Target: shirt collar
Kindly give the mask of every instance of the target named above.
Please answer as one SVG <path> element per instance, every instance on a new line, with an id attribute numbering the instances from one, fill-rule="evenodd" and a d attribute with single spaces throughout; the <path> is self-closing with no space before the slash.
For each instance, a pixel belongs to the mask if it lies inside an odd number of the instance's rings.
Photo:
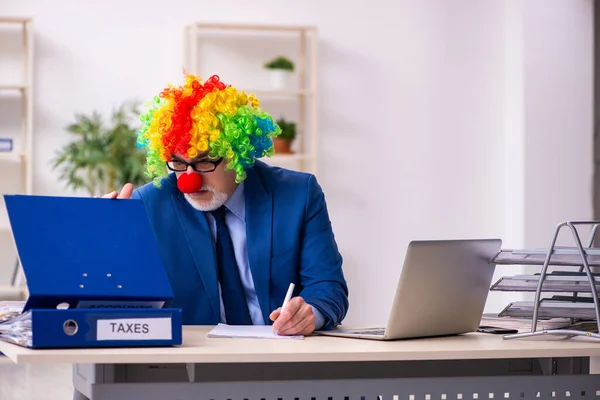
<path id="1" fill-rule="evenodd" d="M 240 220 L 245 222 L 245 213 L 244 190 L 244 183 L 242 180 L 238 185 L 236 189 L 229 199 L 226 201 L 225 205 L 229 211 L 233 213 Z"/>

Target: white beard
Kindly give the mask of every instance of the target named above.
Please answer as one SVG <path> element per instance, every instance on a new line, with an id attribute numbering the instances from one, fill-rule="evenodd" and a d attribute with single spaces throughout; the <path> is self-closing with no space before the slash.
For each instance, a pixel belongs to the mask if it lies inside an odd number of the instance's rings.
<path id="1" fill-rule="evenodd" d="M 218 191 L 214 187 L 207 185 L 203 185 L 201 190 L 205 190 L 209 191 L 213 193 L 213 197 L 209 200 L 198 200 L 194 198 L 187 193 L 184 193 L 184 196 L 190 205 L 197 210 L 205 212 L 208 211 L 213 211 L 217 209 L 223 205 L 228 199 L 228 194 Z"/>

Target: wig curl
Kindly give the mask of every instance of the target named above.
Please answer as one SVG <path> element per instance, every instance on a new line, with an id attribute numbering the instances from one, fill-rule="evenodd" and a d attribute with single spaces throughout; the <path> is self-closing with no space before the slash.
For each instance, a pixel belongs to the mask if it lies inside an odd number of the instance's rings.
<path id="1" fill-rule="evenodd" d="M 178 87 L 170 85 L 154 98 L 140 118 L 142 125 L 137 138 L 138 147 L 145 148 L 147 155 L 147 175 L 154 180 L 155 185 L 160 186 L 160 179 L 168 174 L 166 164 L 176 154 L 190 158 L 194 158 L 203 153 L 214 159 L 224 158 L 227 168 L 235 171 L 237 184 L 246 178 L 246 170 L 254 165 L 254 159 L 273 155 L 273 144 L 272 139 L 280 134 L 281 130 L 270 115 L 260 109 L 260 103 L 254 94 L 247 94 L 221 82 L 218 76 L 214 75 L 204 82 L 197 75 L 185 74 L 185 84 Z"/>

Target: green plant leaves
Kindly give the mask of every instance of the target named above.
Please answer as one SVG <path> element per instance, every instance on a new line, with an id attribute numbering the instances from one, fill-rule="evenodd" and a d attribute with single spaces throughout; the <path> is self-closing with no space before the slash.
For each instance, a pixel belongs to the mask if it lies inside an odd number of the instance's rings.
<path id="1" fill-rule="evenodd" d="M 294 69 L 294 65 L 292 61 L 285 57 L 281 56 L 280 56 L 265 64 L 264 67 L 268 69 L 280 69 L 284 70 L 293 71 Z"/>
<path id="2" fill-rule="evenodd" d="M 276 137 L 283 139 L 289 140 L 293 140 L 296 136 L 296 125 L 295 123 L 286 121 L 284 118 L 281 118 L 276 121 L 277 125 L 281 128 L 281 133 Z"/>
<path id="3" fill-rule="evenodd" d="M 145 165 L 146 157 L 144 150 L 137 147 L 137 131 L 139 127 L 139 115 L 137 103 L 132 102 L 123 104 L 113 111 L 111 118 L 106 123 L 98 112 L 94 111 L 89 115 L 81 114 L 75 114 L 75 122 L 65 128 L 73 137 L 72 141 L 57 152 L 56 156 L 51 162 L 52 168 L 60 172 L 59 178 L 66 183 L 67 187 L 76 190 L 84 190 L 92 196 L 101 195 L 114 190 L 119 190 L 126 183 L 132 183 L 135 187 L 148 182 Z"/>

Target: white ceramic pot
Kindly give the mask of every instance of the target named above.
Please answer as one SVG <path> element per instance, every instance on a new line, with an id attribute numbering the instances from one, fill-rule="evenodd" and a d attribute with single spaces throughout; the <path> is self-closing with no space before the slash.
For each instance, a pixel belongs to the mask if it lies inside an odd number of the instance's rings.
<path id="1" fill-rule="evenodd" d="M 284 90 L 288 89 L 289 82 L 291 74 L 291 72 L 287 70 L 277 69 L 271 69 L 270 72 L 270 77 L 271 85 L 273 90 Z"/>

